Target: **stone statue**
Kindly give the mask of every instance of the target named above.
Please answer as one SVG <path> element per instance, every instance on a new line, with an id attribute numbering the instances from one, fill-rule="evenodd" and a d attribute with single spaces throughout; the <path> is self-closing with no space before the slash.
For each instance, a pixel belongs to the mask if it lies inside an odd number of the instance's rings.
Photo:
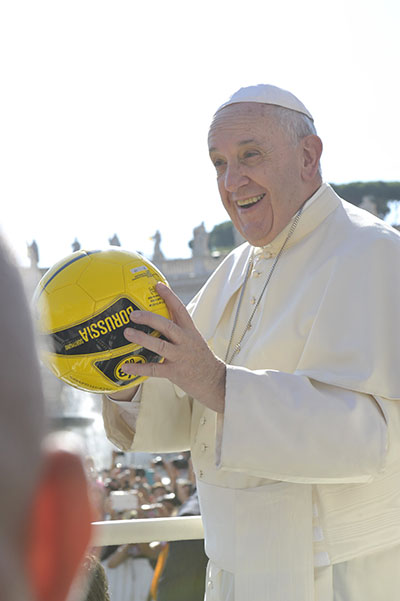
<path id="1" fill-rule="evenodd" d="M 72 246 L 73 253 L 81 249 L 81 245 L 77 239 L 76 237 L 75 239 L 71 246 Z"/>
<path id="2" fill-rule="evenodd" d="M 121 244 L 119 239 L 117 235 L 118 234 L 114 234 L 111 238 L 108 239 L 110 245 L 114 246 L 121 247 Z"/>
<path id="3" fill-rule="evenodd" d="M 30 260 L 31 265 L 31 268 L 37 268 L 39 261 L 39 253 L 38 246 L 35 240 L 33 240 L 31 244 L 27 244 L 27 253 Z"/>
<path id="4" fill-rule="evenodd" d="M 208 246 L 208 239 L 209 235 L 206 231 L 204 224 L 202 221 L 201 225 L 197 226 L 193 231 L 193 238 L 192 251 L 193 257 L 206 257 L 210 255 L 210 252 Z"/>
<path id="5" fill-rule="evenodd" d="M 152 259 L 155 262 L 165 260 L 160 244 L 161 244 L 161 235 L 159 230 L 157 230 L 155 234 L 151 238 L 154 242 L 154 247 Z"/>

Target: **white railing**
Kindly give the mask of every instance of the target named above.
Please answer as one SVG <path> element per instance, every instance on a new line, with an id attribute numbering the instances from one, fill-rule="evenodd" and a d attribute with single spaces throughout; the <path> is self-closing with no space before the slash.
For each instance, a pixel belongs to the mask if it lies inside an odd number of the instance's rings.
<path id="1" fill-rule="evenodd" d="M 144 542 L 204 539 L 204 534 L 201 516 L 183 516 L 181 517 L 158 518 L 150 519 L 114 520 L 98 522 L 93 523 L 93 537 L 92 542 L 93 546 L 119 545 L 123 544 Z"/>

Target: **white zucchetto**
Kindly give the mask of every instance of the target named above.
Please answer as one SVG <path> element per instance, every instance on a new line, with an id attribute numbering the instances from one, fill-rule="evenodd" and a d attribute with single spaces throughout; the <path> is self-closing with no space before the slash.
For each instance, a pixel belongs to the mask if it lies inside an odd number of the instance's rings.
<path id="1" fill-rule="evenodd" d="M 244 102 L 254 102 L 264 104 L 271 104 L 279 106 L 305 114 L 308 117 L 313 121 L 312 115 L 300 100 L 290 92 L 281 88 L 268 84 L 261 84 L 257 85 L 251 86 L 241 88 L 231 96 L 229 100 L 221 105 L 216 112 L 217 112 L 229 105 Z"/>

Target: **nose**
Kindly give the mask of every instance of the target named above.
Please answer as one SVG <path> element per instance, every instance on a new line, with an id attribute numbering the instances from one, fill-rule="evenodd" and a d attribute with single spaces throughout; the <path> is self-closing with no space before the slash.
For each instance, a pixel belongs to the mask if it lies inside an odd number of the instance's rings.
<path id="1" fill-rule="evenodd" d="M 227 164 L 224 176 L 224 185 L 225 189 L 229 192 L 234 192 L 238 190 L 241 186 L 245 185 L 249 182 L 249 178 L 244 174 L 240 165 L 232 162 Z"/>

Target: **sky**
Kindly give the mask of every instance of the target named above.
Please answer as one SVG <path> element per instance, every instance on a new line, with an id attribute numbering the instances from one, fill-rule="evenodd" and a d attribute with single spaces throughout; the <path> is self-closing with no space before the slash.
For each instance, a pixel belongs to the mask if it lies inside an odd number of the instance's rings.
<path id="1" fill-rule="evenodd" d="M 325 181 L 337 183 L 375 180 L 400 181 L 399 66 L 400 3 L 396 0 L 351 0 L 255 1 L 217 0 L 197 2 L 156 0 L 144 2 L 121 0 L 17 1 L 0 3 L 0 227 L 22 266 L 28 264 L 27 243 L 37 240 L 41 267 L 47 267 L 72 252 L 71 245 L 76 237 L 85 249 L 104 248 L 116 232 L 123 247 L 152 256 L 152 234 L 161 231 L 161 248 L 167 258 L 190 257 L 188 243 L 196 226 L 203 222 L 208 231 L 227 218 L 218 196 L 214 171 L 207 154 L 207 133 L 214 112 L 238 87 L 267 82 L 293 91 L 311 111 L 324 145 L 322 168 Z"/>

